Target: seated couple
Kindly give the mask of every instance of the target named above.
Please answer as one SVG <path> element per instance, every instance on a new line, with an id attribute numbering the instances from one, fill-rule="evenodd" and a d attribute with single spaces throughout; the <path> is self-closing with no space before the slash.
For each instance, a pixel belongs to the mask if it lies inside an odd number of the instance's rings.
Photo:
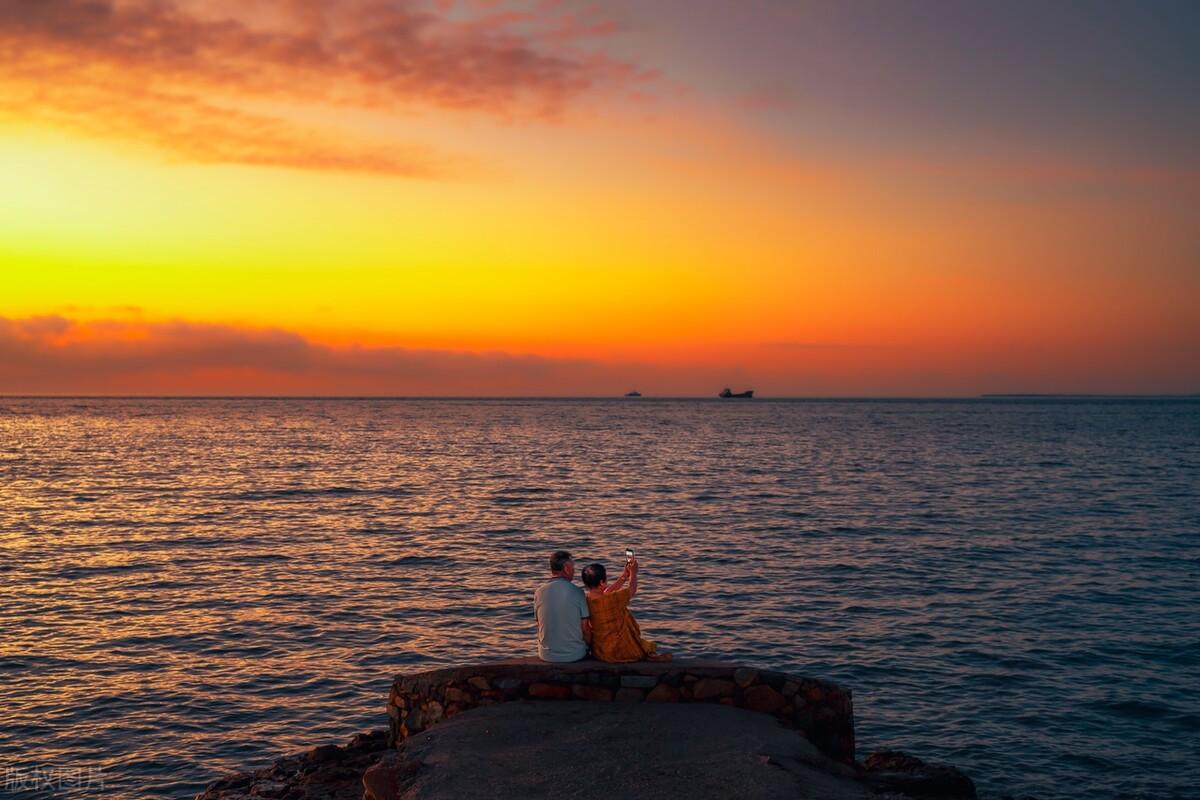
<path id="1" fill-rule="evenodd" d="M 538 654 L 542 660 L 550 662 L 571 662 L 586 658 L 590 654 L 598 660 L 610 662 L 668 661 L 671 655 L 657 653 L 655 643 L 642 637 L 639 626 L 627 607 L 637 592 L 638 562 L 631 557 L 619 578 L 610 584 L 604 566 L 598 563 L 590 564 L 581 572 L 586 593 L 572 583 L 575 572 L 574 562 L 567 551 L 557 551 L 550 558 L 551 579 L 536 590 L 534 603 L 538 629 Z"/>

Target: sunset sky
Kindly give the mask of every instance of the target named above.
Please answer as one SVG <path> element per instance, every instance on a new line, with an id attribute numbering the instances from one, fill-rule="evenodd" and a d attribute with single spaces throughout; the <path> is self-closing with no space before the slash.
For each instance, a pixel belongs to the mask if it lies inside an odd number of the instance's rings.
<path id="1" fill-rule="evenodd" d="M 767 395 L 970 395 L 987 392 L 1200 393 L 1200 4 L 1193 2 L 925 2 L 452 0 L 0 0 L 0 394 L 614 395 L 636 388 L 647 394 L 710 396 L 726 385 Z"/>

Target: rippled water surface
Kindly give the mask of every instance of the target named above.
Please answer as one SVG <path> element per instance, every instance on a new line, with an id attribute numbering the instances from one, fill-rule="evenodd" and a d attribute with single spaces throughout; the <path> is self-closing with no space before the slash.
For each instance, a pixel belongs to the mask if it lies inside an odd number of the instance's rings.
<path id="1" fill-rule="evenodd" d="M 550 550 L 565 546 L 581 559 L 617 563 L 626 544 L 640 551 L 644 578 L 637 609 L 644 630 L 679 655 L 711 655 L 830 678 L 853 688 L 860 755 L 886 745 L 965 767 L 988 796 L 1185 798 L 1200 784 L 1200 403 L 1192 401 L 871 401 L 101 400 L 0 398 L 0 766 L 11 779 L 37 769 L 84 770 L 104 788 L 60 790 L 56 796 L 188 798 L 219 774 L 385 724 L 384 702 L 392 673 L 422 666 L 532 653 L 532 596 Z"/>

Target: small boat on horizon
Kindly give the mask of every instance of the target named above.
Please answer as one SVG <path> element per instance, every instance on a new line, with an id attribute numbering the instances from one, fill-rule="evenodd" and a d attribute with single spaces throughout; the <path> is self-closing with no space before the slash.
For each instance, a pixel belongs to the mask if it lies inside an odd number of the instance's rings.
<path id="1" fill-rule="evenodd" d="M 732 392 L 730 388 L 726 387 L 719 393 L 718 397 L 724 399 L 753 399 L 753 390 L 748 390 L 737 393 Z"/>
<path id="2" fill-rule="evenodd" d="M 625 393 L 624 397 L 640 397 L 643 395 L 639 391 L 635 390 Z"/>

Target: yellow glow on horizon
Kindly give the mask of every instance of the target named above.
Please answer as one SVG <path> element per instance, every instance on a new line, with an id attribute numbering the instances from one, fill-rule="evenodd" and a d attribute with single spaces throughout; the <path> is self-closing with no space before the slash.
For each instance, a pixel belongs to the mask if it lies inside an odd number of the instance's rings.
<path id="1" fill-rule="evenodd" d="M 1149 285 L 1130 271 L 1131 243 L 1161 235 L 1132 209 L 1053 202 L 1027 211 L 941 190 L 914 193 L 909 172 L 882 181 L 866 166 L 798 167 L 781 154 L 713 126 L 695 159 L 663 156 L 679 123 L 658 121 L 643 132 L 628 122 L 628 142 L 606 141 L 608 160 L 589 159 L 570 126 L 497 133 L 493 125 L 458 136 L 496 170 L 451 180 L 420 180 L 360 174 L 172 162 L 153 152 L 32 129 L 0 128 L 0 263 L 5 280 L 0 315 L 13 318 L 58 312 L 73 319 L 177 320 L 252 328 L 282 328 L 327 345 L 518 353 L 681 366 L 724 361 L 772 375 L 818 367 L 847 374 L 894 369 L 904 362 L 916 375 L 930 359 L 972 364 L 972 353 L 1055 344 L 1079 349 L 1087 342 L 1152 342 L 1184 321 L 1183 295 Z"/>
<path id="2" fill-rule="evenodd" d="M 737 286 L 747 275 L 723 268 L 731 259 L 708 239 L 697 240 L 693 216 L 676 204 L 667 215 L 664 197 L 624 197 L 612 186 L 574 193 L 554 183 L 388 181 L 368 176 L 305 174 L 282 170 L 162 164 L 137 153 L 119 154 L 89 145 L 9 139 L 0 144 L 5 166 L 23 178 L 0 189 L 0 206 L 7 210 L 0 239 L 11 274 L 4 309 L 7 314 L 45 312 L 47 293 L 60 293 L 54 304 L 103 308 L 137 306 L 154 315 L 305 329 L 375 331 L 378 337 L 458 340 L 464 347 L 533 339 L 564 341 L 656 339 L 702 335 L 716 314 L 737 312 Z M 740 257 L 747 262 L 761 257 L 748 248 Z M 20 184 L 37 185 L 34 193 L 21 191 Z"/>

